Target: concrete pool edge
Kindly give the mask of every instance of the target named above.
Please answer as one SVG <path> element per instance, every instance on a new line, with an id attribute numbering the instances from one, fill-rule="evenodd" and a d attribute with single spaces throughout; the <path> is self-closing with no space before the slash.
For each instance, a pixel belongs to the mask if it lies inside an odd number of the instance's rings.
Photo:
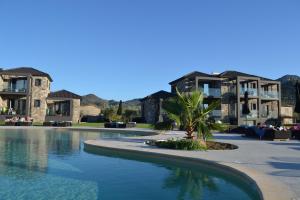
<path id="1" fill-rule="evenodd" d="M 232 173 L 246 179 L 251 184 L 255 184 L 261 198 L 265 200 L 276 200 L 293 199 L 294 193 L 285 185 L 277 180 L 275 180 L 271 177 L 256 170 L 240 166 L 236 164 L 216 161 L 212 160 L 204 159 L 191 156 L 187 156 L 171 154 L 168 152 L 160 152 L 156 152 L 147 150 L 130 148 L 125 148 L 106 145 L 101 144 L 96 140 L 88 140 L 84 142 L 84 147 L 92 151 L 95 150 L 104 149 L 117 152 L 125 152 L 131 154 L 138 154 L 155 157 L 176 160 L 182 162 L 191 162 L 196 165 L 205 165 L 225 171 Z"/>

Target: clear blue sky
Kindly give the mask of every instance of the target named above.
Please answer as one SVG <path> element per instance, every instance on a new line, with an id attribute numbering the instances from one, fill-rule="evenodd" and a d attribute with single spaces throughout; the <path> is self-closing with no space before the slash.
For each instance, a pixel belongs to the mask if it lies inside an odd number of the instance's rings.
<path id="1" fill-rule="evenodd" d="M 205 1 L 197 0 L 104 0 L 0 0 L 0 66 L 6 68 L 21 66 L 31 66 L 50 73 L 54 80 L 51 90 L 67 89 L 82 95 L 90 93 L 94 93 L 103 98 L 121 100 L 142 97 L 162 89 L 170 90 L 168 82 L 194 70 L 206 72 L 220 72 L 226 70 L 238 70 L 271 78 L 277 78 L 286 74 L 300 74 L 300 0 L 267 1 L 225 0 L 209 0 Z"/>

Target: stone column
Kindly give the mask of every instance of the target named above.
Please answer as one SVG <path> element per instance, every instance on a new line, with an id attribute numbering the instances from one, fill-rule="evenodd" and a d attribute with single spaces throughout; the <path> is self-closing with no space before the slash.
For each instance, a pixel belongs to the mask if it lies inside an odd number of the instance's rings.
<path id="1" fill-rule="evenodd" d="M 240 79 L 241 78 L 237 77 L 236 82 L 236 87 L 237 103 L 237 112 L 236 110 L 237 114 L 237 124 L 240 125 L 240 120 L 241 122 L 240 115 Z"/>
<path id="2" fill-rule="evenodd" d="M 31 95 L 31 77 L 29 74 L 27 77 L 27 82 L 26 97 L 26 116 L 31 116 L 31 97 L 30 99 Z"/>

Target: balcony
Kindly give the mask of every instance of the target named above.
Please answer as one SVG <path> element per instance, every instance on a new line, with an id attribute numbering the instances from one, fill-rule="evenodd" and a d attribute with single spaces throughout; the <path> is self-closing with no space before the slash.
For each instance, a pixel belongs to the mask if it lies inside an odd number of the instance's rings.
<path id="1" fill-rule="evenodd" d="M 221 110 L 213 110 L 210 114 L 211 117 L 221 117 Z"/>
<path id="2" fill-rule="evenodd" d="M 202 88 L 200 88 L 200 90 L 204 95 L 204 97 L 209 97 L 220 98 L 221 96 L 221 89 L 217 88 L 210 88 L 207 90 L 206 88 L 205 90 Z"/>
<path id="3" fill-rule="evenodd" d="M 24 93 L 24 95 L 27 91 L 26 88 L 18 88 L 6 87 L 8 88 L 4 88 L 0 91 L 3 93 Z"/>
<path id="4" fill-rule="evenodd" d="M 240 113 L 241 117 L 246 118 L 247 117 L 248 119 L 257 118 L 258 118 L 258 112 L 256 110 L 252 110 L 251 109 L 250 114 L 247 115 L 247 116 L 243 114 L 242 111 Z"/>
<path id="5" fill-rule="evenodd" d="M 241 88 L 240 91 L 240 95 L 245 95 L 245 92 L 248 92 L 248 95 L 251 96 L 255 96 L 256 98 L 257 94 L 257 89 L 253 88 Z"/>
<path id="6" fill-rule="evenodd" d="M 261 91 L 261 94 L 260 94 L 262 98 L 269 99 L 278 99 L 279 97 L 279 93 L 276 91 Z"/>
<path id="7" fill-rule="evenodd" d="M 261 117 L 263 118 L 267 118 L 270 119 L 271 118 L 275 118 L 275 119 L 279 117 L 277 116 L 279 116 L 277 111 L 272 111 L 266 112 L 268 111 L 264 111 L 261 113 Z"/>

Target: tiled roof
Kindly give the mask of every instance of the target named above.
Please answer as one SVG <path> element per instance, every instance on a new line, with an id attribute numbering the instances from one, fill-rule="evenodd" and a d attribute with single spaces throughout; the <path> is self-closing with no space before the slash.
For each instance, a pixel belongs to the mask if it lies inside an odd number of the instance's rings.
<path id="1" fill-rule="evenodd" d="M 175 96 L 174 94 L 163 90 L 162 90 L 160 91 L 159 91 L 150 95 L 149 95 L 146 97 L 142 99 L 141 100 L 141 101 L 145 100 L 149 98 L 160 99 L 164 99 Z"/>
<path id="2" fill-rule="evenodd" d="M 6 69 L 2 69 L 0 72 L 1 73 L 3 74 L 8 73 L 18 73 L 31 74 L 33 76 L 41 76 L 48 77 L 51 82 L 53 81 L 50 75 L 49 74 L 36 69 L 31 67 L 17 67 L 19 68 Z"/>
<path id="3" fill-rule="evenodd" d="M 69 91 L 65 90 L 59 90 L 61 91 L 51 92 L 48 96 L 48 98 L 62 98 L 77 99 L 81 99 L 81 96 L 78 95 Z"/>
<path id="4" fill-rule="evenodd" d="M 208 74 L 196 71 L 195 71 L 180 77 L 180 78 L 173 81 L 168 84 L 172 85 L 177 82 L 188 78 L 193 78 L 199 76 L 204 77 L 208 77 L 225 78 L 236 78 L 238 76 L 251 77 L 260 78 L 261 80 L 272 81 L 276 81 L 274 80 L 258 76 L 245 73 L 236 71 L 225 71 L 219 74 Z"/>
<path id="5" fill-rule="evenodd" d="M 223 78 L 236 78 L 237 76 L 252 77 L 259 78 L 263 80 L 271 81 L 275 81 L 274 80 L 258 76 L 245 73 L 237 71 L 224 71 L 224 72 L 218 75 L 218 77 Z"/>
<path id="6" fill-rule="evenodd" d="M 198 76 L 209 77 L 213 77 L 213 75 L 208 74 L 197 71 L 193 71 L 195 72 L 192 72 L 181 77 L 169 83 L 171 85 L 179 81 L 183 80 L 187 78 L 192 78 Z"/>

